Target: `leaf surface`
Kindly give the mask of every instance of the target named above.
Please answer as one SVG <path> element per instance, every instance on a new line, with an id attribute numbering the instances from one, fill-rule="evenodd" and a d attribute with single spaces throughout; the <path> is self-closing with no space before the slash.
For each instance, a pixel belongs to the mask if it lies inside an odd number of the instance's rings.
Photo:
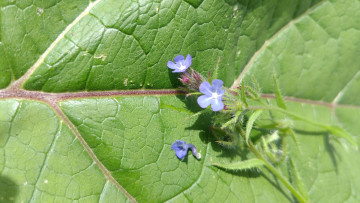
<path id="1" fill-rule="evenodd" d="M 1 5 L 0 32 L 0 112 L 0 201 L 41 201 L 45 202 L 60 201 L 106 202 L 140 201 L 208 202 L 212 200 L 226 202 L 292 202 L 294 197 L 269 173 L 256 170 L 227 172 L 214 167 L 212 163 L 233 163 L 243 160 L 235 150 L 226 150 L 215 143 L 209 130 L 210 116 L 188 118 L 200 110 L 194 98 L 185 98 L 176 88 L 181 84 L 177 81 L 178 75 L 171 73 L 165 64 L 176 56 L 190 53 L 193 57 L 192 67 L 205 75 L 213 71 L 220 56 L 218 76 L 228 87 L 238 85 L 243 80 L 250 83 L 253 75 L 271 103 L 276 104 L 272 77 L 275 72 L 288 110 L 320 123 L 342 127 L 359 142 L 360 129 L 357 120 L 360 114 L 360 97 L 357 93 L 360 83 L 360 17 L 358 0 L 300 0 L 291 2 L 284 0 L 255 1 L 245 0 L 130 1 L 102 0 L 92 1 L 12 1 L 2 0 Z M 323 130 L 302 122 L 294 122 L 301 152 L 292 141 L 288 148 L 299 174 L 312 202 L 360 202 L 360 180 L 357 170 L 360 166 L 359 152 L 344 141 Z M 203 156 L 199 161 L 189 153 L 185 160 L 179 161 L 170 147 L 175 140 L 182 140 L 194 144 Z M 286 119 L 281 113 L 267 114 L 261 116 L 274 116 L 279 119 Z M 281 166 L 283 173 L 288 174 L 286 167 Z M 251 155 L 243 154 L 250 160 Z"/>

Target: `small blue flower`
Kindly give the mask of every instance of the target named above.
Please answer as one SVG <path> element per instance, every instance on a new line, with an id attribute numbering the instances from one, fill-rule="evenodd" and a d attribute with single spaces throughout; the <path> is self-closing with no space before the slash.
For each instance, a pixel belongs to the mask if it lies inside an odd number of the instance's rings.
<path id="1" fill-rule="evenodd" d="M 176 151 L 175 152 L 176 156 L 180 159 L 183 159 L 187 154 L 188 149 L 190 149 L 195 157 L 198 159 L 202 158 L 200 153 L 197 153 L 197 150 L 195 146 L 191 144 L 186 144 L 186 142 L 185 141 L 177 140 L 171 145 L 171 149 Z"/>
<path id="2" fill-rule="evenodd" d="M 224 107 L 224 103 L 222 102 L 222 98 L 224 94 L 225 90 L 222 89 L 223 84 L 223 80 L 216 79 L 212 82 L 212 86 L 207 82 L 206 81 L 202 83 L 201 84 L 199 88 L 200 92 L 204 94 L 197 99 L 197 101 L 200 106 L 200 107 L 205 108 L 209 106 L 211 103 L 211 107 L 213 111 L 219 111 L 223 109 Z"/>
<path id="3" fill-rule="evenodd" d="M 186 58 L 185 60 L 184 57 L 185 56 L 179 55 L 174 58 L 175 63 L 171 61 L 168 61 L 167 65 L 169 68 L 174 70 L 173 73 L 181 72 L 185 72 L 186 71 L 189 66 L 190 68 L 192 58 L 191 57 L 189 53 Z"/>

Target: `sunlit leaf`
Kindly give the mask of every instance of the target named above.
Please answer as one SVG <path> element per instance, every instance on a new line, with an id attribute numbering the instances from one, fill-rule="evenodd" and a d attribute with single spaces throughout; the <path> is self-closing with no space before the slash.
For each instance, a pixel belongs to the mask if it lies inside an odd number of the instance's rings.
<path id="1" fill-rule="evenodd" d="M 360 2 L 356 0 L 183 0 L 135 0 L 55 1 L 1 0 L 0 5 L 0 137 L 0 202 L 122 202 L 126 201 L 155 202 L 171 201 L 178 202 L 294 202 L 290 193 L 282 188 L 269 172 L 264 170 L 260 176 L 236 171 L 229 172 L 213 167 L 212 163 L 235 163 L 250 157 L 243 148 L 226 149 L 217 144 L 208 129 L 211 122 L 210 115 L 190 117 L 201 109 L 192 97 L 186 98 L 177 89 L 180 85 L 177 79 L 179 75 L 171 73 L 166 64 L 176 56 L 190 54 L 193 58 L 191 66 L 205 76 L 216 67 L 217 60 L 221 57 L 217 74 L 227 87 L 238 86 L 241 80 L 251 87 L 255 76 L 259 87 L 272 104 L 276 104 L 272 76 L 276 73 L 287 110 L 328 126 L 339 126 L 359 143 L 360 94 L 358 94 L 360 77 Z M 300 121 L 294 121 L 294 131 L 301 149 L 301 154 L 293 142 L 289 143 L 288 150 L 312 202 L 360 202 L 359 154 L 357 150 L 333 139 L 328 132 Z M 183 161 L 179 161 L 170 147 L 175 140 L 182 140 L 194 144 L 202 155 L 201 161 L 190 155 Z M 270 115 L 264 112 L 261 116 L 282 119 L 285 115 L 274 112 Z M 288 167 L 280 166 L 285 175 Z M 329 129 L 334 134 L 343 130 Z"/>

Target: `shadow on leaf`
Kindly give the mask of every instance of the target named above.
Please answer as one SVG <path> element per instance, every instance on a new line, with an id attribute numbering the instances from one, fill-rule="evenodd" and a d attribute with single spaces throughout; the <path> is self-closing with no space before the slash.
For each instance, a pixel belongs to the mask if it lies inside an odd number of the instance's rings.
<path id="1" fill-rule="evenodd" d="M 296 133 L 299 134 L 306 136 L 322 136 L 323 138 L 325 149 L 329 155 L 332 163 L 334 167 L 336 173 L 338 173 L 337 159 L 340 159 L 340 157 L 336 151 L 335 147 L 331 144 L 330 139 L 330 135 L 327 131 L 323 131 L 313 132 L 301 130 L 295 129 Z"/>
<path id="2" fill-rule="evenodd" d="M 219 167 L 219 170 L 225 171 L 225 172 L 235 176 L 237 176 L 249 178 L 257 178 L 263 175 L 260 174 L 262 174 L 260 170 L 256 168 L 252 169 L 242 170 L 230 170 L 220 169 Z M 215 167 L 214 165 L 213 167 Z"/>
<path id="3" fill-rule="evenodd" d="M 0 176 L 0 202 L 15 202 L 15 198 L 18 194 L 18 187 L 15 183 L 14 181 L 9 178 L 4 176 Z"/>
<path id="4" fill-rule="evenodd" d="M 324 142 L 325 148 L 329 155 L 333 165 L 335 169 L 335 171 L 338 175 L 338 169 L 336 156 L 337 157 L 340 159 L 340 156 L 339 155 L 332 144 L 330 142 L 329 135 L 328 133 L 322 138 L 324 138 Z"/>

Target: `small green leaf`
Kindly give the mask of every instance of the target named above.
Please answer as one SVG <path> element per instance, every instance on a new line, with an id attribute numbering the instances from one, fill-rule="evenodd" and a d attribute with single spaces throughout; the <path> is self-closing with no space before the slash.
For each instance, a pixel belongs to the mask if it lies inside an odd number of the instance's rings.
<path id="1" fill-rule="evenodd" d="M 233 163 L 224 164 L 216 163 L 211 164 L 216 167 L 228 170 L 246 170 L 259 167 L 264 165 L 264 163 L 262 160 L 258 159 L 251 159 L 247 160 Z"/>
<path id="2" fill-rule="evenodd" d="M 245 90 L 245 86 L 244 81 L 242 81 L 241 90 L 241 99 L 245 105 L 247 108 L 248 106 L 248 104 L 246 98 Z"/>
<path id="3" fill-rule="evenodd" d="M 219 65 L 221 58 L 220 56 L 217 62 L 216 66 L 214 70 L 214 73 L 212 78 L 213 80 L 218 79 L 218 73 Z"/>
<path id="4" fill-rule="evenodd" d="M 263 111 L 264 110 L 258 110 L 254 112 L 250 117 L 246 125 L 245 141 L 248 143 L 248 141 L 250 134 L 251 131 L 254 123 L 256 119 L 260 116 Z"/>
<path id="5" fill-rule="evenodd" d="M 261 92 L 261 89 L 258 82 L 254 76 L 252 76 L 252 80 L 257 92 Z"/>
<path id="6" fill-rule="evenodd" d="M 230 132 L 227 131 L 217 127 L 210 127 L 210 130 L 213 135 L 217 140 L 216 142 L 223 146 L 224 147 L 229 148 L 233 148 L 237 146 L 238 142 L 238 135 L 234 133 Z"/>
<path id="7" fill-rule="evenodd" d="M 271 162 L 275 163 L 279 163 L 279 160 L 275 157 L 273 153 L 268 146 L 268 144 L 264 137 L 261 137 L 262 139 L 261 138 L 262 142 L 262 148 L 264 151 L 267 157 Z"/>
<path id="8" fill-rule="evenodd" d="M 358 149 L 358 146 L 356 140 L 347 132 L 343 129 L 337 126 L 325 126 L 326 129 L 335 136 L 343 138 L 346 140 L 353 146 L 357 149 Z"/>
<path id="9" fill-rule="evenodd" d="M 221 126 L 221 129 L 225 129 L 227 127 L 231 124 L 236 124 L 240 115 L 242 114 L 242 111 L 238 111 L 234 114 L 236 115 L 231 119 L 225 123 Z"/>
<path id="10" fill-rule="evenodd" d="M 277 79 L 275 73 L 273 76 L 275 91 L 276 101 L 278 106 L 283 109 L 286 109 L 286 105 L 284 100 L 281 94 Z"/>
<path id="11" fill-rule="evenodd" d="M 246 90 L 247 88 L 248 93 L 250 93 L 248 96 L 252 99 L 256 100 L 260 98 L 259 94 L 260 93 L 256 91 L 258 90 L 253 90 L 251 86 L 245 86 Z"/>

